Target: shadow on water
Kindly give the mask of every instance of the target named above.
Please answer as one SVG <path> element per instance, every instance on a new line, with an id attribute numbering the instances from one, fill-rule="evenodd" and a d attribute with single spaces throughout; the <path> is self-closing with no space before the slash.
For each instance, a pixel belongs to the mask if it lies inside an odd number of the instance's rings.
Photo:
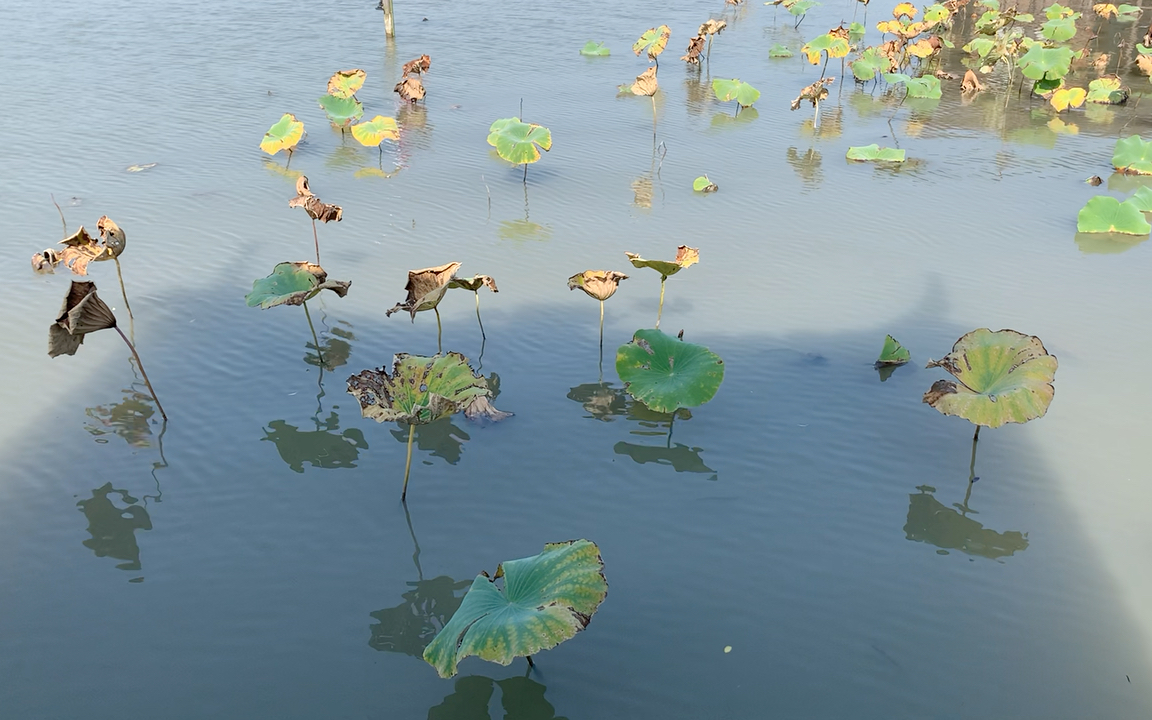
<path id="1" fill-rule="evenodd" d="M 501 717 L 498 712 L 494 715 L 490 709 L 495 693 L 499 690 L 499 700 L 504 720 L 566 720 L 555 715 L 555 709 L 544 697 L 546 686 L 526 677 L 513 677 L 499 680 L 477 675 L 458 678 L 455 682 L 454 691 L 439 704 L 429 709 L 428 720 L 488 720 Z"/>
<path id="2" fill-rule="evenodd" d="M 152 530 L 152 523 L 147 509 L 125 490 L 115 489 L 110 482 L 92 491 L 92 498 L 78 501 L 77 505 L 86 517 L 91 538 L 83 541 L 83 545 L 93 551 L 97 557 L 108 557 L 125 561 L 115 566 L 120 570 L 136 571 L 141 570 L 140 549 L 135 536 L 136 530 Z M 110 495 L 119 495 L 121 502 L 127 505 L 123 508 L 116 505 Z"/>

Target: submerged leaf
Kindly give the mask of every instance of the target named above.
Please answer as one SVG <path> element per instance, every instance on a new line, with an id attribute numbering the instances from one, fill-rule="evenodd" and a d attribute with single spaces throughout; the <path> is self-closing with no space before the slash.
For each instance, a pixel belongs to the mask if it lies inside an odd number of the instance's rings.
<path id="1" fill-rule="evenodd" d="M 352 69 L 354 70 L 338 71 L 332 75 L 328 82 L 327 89 L 328 94 L 340 98 L 350 98 L 363 86 L 367 73 L 361 69 Z"/>
<path id="2" fill-rule="evenodd" d="M 491 126 L 487 140 L 488 144 L 494 147 L 501 158 L 515 164 L 525 164 L 537 162 L 541 157 L 539 149 L 550 150 L 552 143 L 552 137 L 549 129 L 541 125 L 523 122 L 517 117 L 494 120 Z"/>
<path id="3" fill-rule="evenodd" d="M 333 290 L 339 297 L 345 297 L 352 282 L 346 281 L 328 280 L 326 272 L 318 265 L 306 262 L 283 262 L 276 265 L 269 276 L 254 281 L 252 290 L 245 298 L 248 306 L 265 309 L 279 305 L 300 305 L 325 289 Z"/>
<path id="4" fill-rule="evenodd" d="M 640 37 L 634 44 L 632 48 L 637 57 L 642 52 L 647 52 L 649 59 L 655 60 L 658 55 L 662 53 L 665 48 L 670 37 L 670 29 L 666 24 L 650 29 L 643 33 Z"/>
<path id="5" fill-rule="evenodd" d="M 429 424 L 441 418 L 463 411 L 470 419 L 499 421 L 512 415 L 495 409 L 489 402 L 491 390 L 487 379 L 473 371 L 466 357 L 455 351 L 444 355 L 416 356 L 403 353 L 395 355 L 391 374 L 384 368 L 365 370 L 347 379 L 348 391 L 358 400 L 363 417 L 382 422 L 397 421 L 415 425 Z"/>
<path id="6" fill-rule="evenodd" d="M 930 361 L 926 367 L 941 367 L 954 376 L 957 380 L 938 380 L 923 397 L 923 401 L 944 414 L 962 417 L 979 426 L 998 427 L 1008 422 L 1021 423 L 1044 416 L 1054 395 L 1053 379 L 1058 365 L 1056 358 L 1048 353 L 1039 338 L 1010 330 L 991 331 L 985 327 L 964 335 L 955 344 L 951 352 L 939 361 Z"/>
<path id="7" fill-rule="evenodd" d="M 770 58 L 779 59 L 793 57 L 794 53 L 786 46 L 778 43 L 771 46 L 768 53 Z"/>
<path id="8" fill-rule="evenodd" d="M 610 50 L 605 46 L 603 42 L 596 42 L 589 40 L 580 51 L 580 54 L 593 57 L 604 57 L 610 55 Z"/>
<path id="9" fill-rule="evenodd" d="M 379 146 L 384 140 L 399 141 L 399 129 L 395 118 L 378 115 L 370 120 L 353 126 L 351 130 L 352 135 L 360 144 L 370 147 Z"/>
<path id="10" fill-rule="evenodd" d="M 890 335 L 887 335 L 881 352 L 875 364 L 876 367 L 903 365 L 911 360 L 909 351 Z"/>
<path id="11" fill-rule="evenodd" d="M 880 148 L 876 143 L 868 146 L 860 146 L 850 147 L 846 155 L 847 159 L 858 161 L 871 161 L 900 163 L 906 161 L 906 155 L 905 150 L 893 148 Z"/>
<path id="12" fill-rule="evenodd" d="M 507 666 L 516 657 L 529 656 L 564 642 L 585 628 L 606 596 L 608 588 L 598 547 L 589 540 L 580 540 L 547 544 L 540 555 L 501 563 L 493 579 L 485 573 L 477 576 L 456 613 L 424 651 L 423 657 L 443 678 L 456 675 L 458 661 L 472 655 Z M 501 576 L 504 580 L 503 591 L 494 582 Z"/>
<path id="13" fill-rule="evenodd" d="M 280 120 L 273 124 L 265 134 L 259 147 L 271 156 L 283 150 L 291 151 L 300 141 L 304 135 L 304 124 L 296 119 L 295 115 L 287 113 L 282 116 Z"/>
<path id="14" fill-rule="evenodd" d="M 602 301 L 607 300 L 616 292 L 619 282 L 629 277 L 625 274 L 617 271 L 588 270 L 572 276 L 568 279 L 568 290 L 579 288 L 592 298 Z"/>
<path id="15" fill-rule="evenodd" d="M 720 357 L 703 346 L 685 342 L 670 336 L 657 329 L 636 330 L 632 341 L 618 348 L 616 360 L 617 373 L 631 396 L 656 412 L 673 412 L 680 408 L 696 407 L 709 401 L 714 397 L 724 377 L 724 364 Z"/>
<path id="16" fill-rule="evenodd" d="M 625 253 L 634 267 L 641 268 L 647 267 L 655 270 L 665 277 L 671 276 L 683 269 L 699 262 L 699 253 L 698 249 L 680 245 L 677 249 L 676 259 L 672 261 L 652 260 L 645 260 L 640 255 L 629 252 Z"/>
<path id="17" fill-rule="evenodd" d="M 1077 231 L 1084 233 L 1119 233 L 1135 235 L 1147 235 L 1152 232 L 1152 227 L 1145 218 L 1138 203 L 1130 199 L 1122 202 L 1110 196 L 1101 196 L 1092 197 L 1077 215 Z"/>
<path id="18" fill-rule="evenodd" d="M 406 287 L 407 297 L 404 303 L 398 304 L 385 312 L 387 316 L 402 310 L 408 311 L 413 321 L 417 312 L 430 310 L 436 307 L 442 299 L 461 264 L 457 262 L 451 262 L 444 265 L 417 270 L 409 271 Z"/>

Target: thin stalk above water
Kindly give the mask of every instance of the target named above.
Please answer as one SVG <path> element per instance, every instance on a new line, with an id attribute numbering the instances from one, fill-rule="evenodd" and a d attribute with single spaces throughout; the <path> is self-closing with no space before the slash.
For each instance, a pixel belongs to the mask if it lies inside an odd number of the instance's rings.
<path id="1" fill-rule="evenodd" d="M 440 315 L 437 307 L 433 307 L 436 316 L 437 322 L 437 332 L 438 354 L 442 352 L 442 344 L 441 340 L 442 336 L 442 328 Z"/>
<path id="2" fill-rule="evenodd" d="M 661 287 L 657 321 L 656 324 L 656 328 L 659 329 L 662 312 L 662 307 L 664 299 L 665 285 L 666 280 L 668 276 L 661 275 Z"/>

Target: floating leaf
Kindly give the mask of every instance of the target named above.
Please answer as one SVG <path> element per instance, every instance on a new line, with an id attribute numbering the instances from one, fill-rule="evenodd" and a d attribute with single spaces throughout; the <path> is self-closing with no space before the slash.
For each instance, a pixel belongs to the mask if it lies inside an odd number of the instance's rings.
<path id="1" fill-rule="evenodd" d="M 399 129 L 395 118 L 378 115 L 370 120 L 353 126 L 351 132 L 354 138 L 363 145 L 368 147 L 379 146 L 383 140 L 399 141 Z"/>
<path id="2" fill-rule="evenodd" d="M 347 379 L 348 391 L 358 400 L 363 417 L 382 422 L 398 421 L 413 425 L 425 425 L 458 412 L 464 412 L 469 419 L 502 420 L 512 414 L 498 411 L 490 404 L 491 392 L 487 379 L 472 370 L 466 357 L 455 351 L 444 355 L 416 356 L 403 353 L 395 355 L 391 375 L 384 368 L 365 370 Z"/>
<path id="3" fill-rule="evenodd" d="M 647 52 L 649 59 L 655 60 L 658 55 L 662 53 L 665 48 L 670 37 L 670 29 L 666 24 L 650 29 L 643 33 L 640 37 L 634 44 L 632 48 L 637 57 L 642 52 Z"/>
<path id="4" fill-rule="evenodd" d="M 1057 47 L 1047 48 L 1034 43 L 1018 61 L 1022 72 L 1027 78 L 1034 80 L 1055 80 L 1064 77 L 1070 71 L 1073 52 L 1069 47 Z"/>
<path id="5" fill-rule="evenodd" d="M 901 83 L 905 84 L 908 97 L 915 98 L 938 99 L 943 96 L 939 79 L 931 75 L 915 78 L 902 73 L 886 73 L 883 78 L 890 83 Z"/>
<path id="6" fill-rule="evenodd" d="M 1129 96 L 1129 89 L 1123 86 L 1119 77 L 1113 75 L 1099 78 L 1089 83 L 1086 101 L 1091 103 L 1108 104 L 1114 105 L 1126 102 Z"/>
<path id="7" fill-rule="evenodd" d="M 748 84 L 737 79 L 713 79 L 712 86 L 716 97 L 721 101 L 735 101 L 742 107 L 750 107 L 760 98 L 760 91 Z"/>
<path id="8" fill-rule="evenodd" d="M 304 124 L 296 119 L 293 114 L 286 113 L 274 124 L 267 131 L 260 145 L 260 149 L 273 156 L 281 150 L 291 151 L 300 141 L 304 134 Z"/>
<path id="9" fill-rule="evenodd" d="M 1085 233 L 1108 233 L 1112 232 L 1135 235 L 1147 235 L 1152 232 L 1152 226 L 1147 221 L 1141 211 L 1141 206 L 1132 200 L 1121 202 L 1110 196 L 1097 196 L 1090 199 L 1077 215 L 1077 231 Z"/>
<path id="10" fill-rule="evenodd" d="M 1054 394 L 1053 380 L 1058 364 L 1056 358 L 1048 353 L 1039 338 L 1010 330 L 991 331 L 985 327 L 964 335 L 955 344 L 951 352 L 939 361 L 930 361 L 926 367 L 941 367 L 954 376 L 957 380 L 938 380 L 923 397 L 923 401 L 944 414 L 962 417 L 977 425 L 995 428 L 1009 422 L 1022 423 L 1044 416 Z"/>
<path id="11" fill-rule="evenodd" d="M 634 267 L 641 268 L 647 267 L 655 270 L 665 277 L 671 276 L 683 269 L 699 262 L 699 249 L 679 245 L 675 261 L 645 260 L 640 255 L 628 252 L 625 253 Z"/>
<path id="12" fill-rule="evenodd" d="M 829 58 L 839 58 L 846 57 L 850 50 L 850 46 L 846 38 L 830 33 L 825 33 L 808 42 L 801 48 L 801 52 L 805 54 L 809 62 L 814 65 L 819 64 L 822 53 L 826 53 Z"/>
<path id="13" fill-rule="evenodd" d="M 890 335 L 887 335 L 881 352 L 875 364 L 876 367 L 903 365 L 910 360 L 910 352 L 905 348 L 894 338 Z"/>
<path id="14" fill-rule="evenodd" d="M 417 270 L 409 271 L 406 287 L 407 297 L 405 301 L 386 311 L 386 317 L 401 310 L 408 311 L 413 321 L 417 312 L 430 310 L 436 307 L 442 299 L 461 264 L 456 261 L 444 265 Z"/>
<path id="15" fill-rule="evenodd" d="M 1122 173 L 1148 175 L 1152 174 L 1152 141 L 1144 141 L 1137 134 L 1117 140 L 1112 161 L 1113 165 L 1117 171 Z"/>
<path id="16" fill-rule="evenodd" d="M 354 70 L 338 71 L 332 75 L 328 82 L 327 89 L 328 94 L 340 98 L 350 98 L 363 86 L 367 73 L 361 69 L 352 69 Z"/>
<path id="17" fill-rule="evenodd" d="M 654 66 L 649 68 L 643 73 L 637 76 L 635 82 L 631 85 L 630 90 L 634 95 L 643 96 L 653 96 L 658 89 L 658 81 L 656 75 L 657 68 Z"/>
<path id="18" fill-rule="evenodd" d="M 552 137 L 549 129 L 541 125 L 523 122 L 517 117 L 499 119 L 492 123 L 487 140 L 488 144 L 496 148 L 498 154 L 502 159 L 517 164 L 525 164 L 537 162 L 541 156 L 538 147 L 546 151 L 550 150 L 552 143 Z"/>
<path id="19" fill-rule="evenodd" d="M 605 57 L 610 55 L 610 51 L 608 47 L 605 46 L 603 42 L 596 42 L 589 40 L 580 51 L 581 56 L 582 55 L 593 57 Z"/>
<path id="20" fill-rule="evenodd" d="M 1152 188 L 1142 185 L 1136 189 L 1135 194 L 1125 202 L 1130 203 L 1136 207 L 1142 212 L 1148 213 L 1152 213 Z"/>
<path id="21" fill-rule="evenodd" d="M 607 300 L 616 292 L 619 282 L 629 277 L 625 274 L 617 271 L 589 270 L 574 275 L 568 279 L 568 290 L 579 288 L 592 298 L 602 301 Z"/>
<path id="22" fill-rule="evenodd" d="M 547 544 L 540 555 L 501 563 L 493 579 L 484 574 L 477 575 L 457 612 L 424 651 L 423 657 L 443 678 L 456 675 L 458 661 L 472 655 L 507 666 L 516 657 L 529 656 L 558 645 L 585 628 L 607 594 L 608 588 L 598 547 L 589 540 L 580 540 Z M 495 583 L 502 575 L 504 583 L 503 590 Z"/>
<path id="23" fill-rule="evenodd" d="M 776 59 L 793 57 L 794 53 L 786 46 L 777 43 L 771 46 L 768 53 L 770 58 L 774 58 Z"/>
<path id="24" fill-rule="evenodd" d="M 616 368 L 628 394 L 656 412 L 673 412 L 680 408 L 696 407 L 709 401 L 714 397 L 724 377 L 724 365 L 721 358 L 704 346 L 683 342 L 656 329 L 637 330 L 631 342 L 617 349 Z"/>
<path id="25" fill-rule="evenodd" d="M 693 190 L 697 192 L 710 193 L 718 190 L 718 186 L 710 181 L 710 179 L 705 175 L 697 178 L 693 181 Z"/>
<path id="26" fill-rule="evenodd" d="M 846 155 L 847 159 L 858 161 L 868 161 L 891 162 L 899 163 L 905 161 L 906 157 L 905 150 L 892 148 L 880 148 L 876 143 L 868 146 L 858 146 L 850 147 Z"/>
<path id="27" fill-rule="evenodd" d="M 1079 107 L 1083 105 L 1087 96 L 1087 91 L 1082 88 L 1060 88 L 1053 93 L 1049 101 L 1052 106 L 1057 112 L 1061 112 L 1071 107 Z"/>
<path id="28" fill-rule="evenodd" d="M 318 99 L 319 106 L 324 109 L 333 127 L 345 127 L 360 119 L 363 114 L 363 107 L 361 102 L 353 96 L 344 98 L 325 94 Z"/>
<path id="29" fill-rule="evenodd" d="M 405 75 L 400 82 L 394 86 L 394 92 L 400 95 L 401 99 L 408 102 L 415 103 L 425 97 L 426 92 L 419 77 L 415 77 L 410 75 Z"/>
<path id="30" fill-rule="evenodd" d="M 307 262 L 283 262 L 276 265 L 269 276 L 254 281 L 252 290 L 245 298 L 248 306 L 265 309 L 280 305 L 300 305 L 325 289 L 333 290 L 339 297 L 345 297 L 352 282 L 346 281 L 328 280 L 326 272 L 318 265 Z"/>

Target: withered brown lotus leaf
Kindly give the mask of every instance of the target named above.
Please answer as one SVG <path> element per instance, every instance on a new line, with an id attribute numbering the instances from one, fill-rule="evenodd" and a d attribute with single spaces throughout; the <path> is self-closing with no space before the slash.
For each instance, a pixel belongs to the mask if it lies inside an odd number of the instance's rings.
<path id="1" fill-rule="evenodd" d="M 699 58 L 705 49 L 705 41 L 703 35 L 699 35 L 690 38 L 688 47 L 685 55 L 680 59 L 690 64 L 699 64 Z"/>
<path id="2" fill-rule="evenodd" d="M 107 249 L 108 254 L 115 258 L 122 254 L 126 245 L 126 236 L 123 230 L 113 221 L 105 215 L 100 217 L 97 223 L 97 227 L 104 245 Z"/>
<path id="3" fill-rule="evenodd" d="M 962 81 L 961 88 L 962 93 L 967 94 L 972 94 L 980 91 L 984 89 L 983 85 L 979 80 L 977 75 L 970 69 L 966 71 Z"/>
<path id="4" fill-rule="evenodd" d="M 402 310 L 409 312 L 413 322 L 417 312 L 433 309 L 439 304 L 461 263 L 451 262 L 444 265 L 417 270 L 408 271 L 408 279 L 405 289 L 408 294 L 405 301 L 386 311 L 386 317 Z"/>
<path id="5" fill-rule="evenodd" d="M 31 264 L 34 271 L 38 273 L 45 274 L 53 273 L 56 266 L 61 260 L 60 255 L 53 249 L 49 248 L 40 253 L 35 253 L 31 259 Z"/>
<path id="6" fill-rule="evenodd" d="M 494 279 L 490 276 L 478 274 L 470 278 L 459 278 L 453 277 L 449 283 L 449 288 L 459 288 L 469 290 L 476 292 L 482 287 L 486 286 L 493 292 L 499 292 Z"/>
<path id="7" fill-rule="evenodd" d="M 394 88 L 394 92 L 400 95 L 402 99 L 408 102 L 414 103 L 424 98 L 426 94 L 426 92 L 419 77 L 415 77 L 407 74 Z"/>
<path id="8" fill-rule="evenodd" d="M 289 208 L 303 207 L 310 218 L 326 223 L 333 221 L 338 222 L 342 220 L 342 207 L 337 205 L 323 203 L 320 198 L 311 193 L 307 177 L 302 175 L 297 180 L 296 184 L 297 196 L 289 200 Z"/>
<path id="9" fill-rule="evenodd" d="M 800 106 L 803 100 L 808 100 L 814 107 L 820 101 L 828 98 L 828 86 L 831 85 L 835 78 L 831 77 L 825 77 L 803 88 L 798 96 L 791 102 L 791 110 L 797 110 Z"/>
<path id="10" fill-rule="evenodd" d="M 419 57 L 404 64 L 402 68 L 402 74 L 406 76 L 414 72 L 421 74 L 428 72 L 430 68 L 430 55 L 424 54 Z"/>
<path id="11" fill-rule="evenodd" d="M 116 319 L 111 310 L 97 295 L 95 283 L 88 281 L 77 281 L 73 280 L 55 322 L 50 328 L 48 355 L 53 358 L 62 354 L 73 355 L 82 343 L 85 334 L 115 327 Z"/>
<path id="12" fill-rule="evenodd" d="M 620 281 L 629 278 L 626 274 L 616 271 L 588 270 L 568 278 L 568 289 L 573 290 L 579 288 L 591 297 L 601 301 L 608 300 L 616 291 Z"/>
<path id="13" fill-rule="evenodd" d="M 88 262 L 106 260 L 112 258 L 111 251 L 93 238 L 87 233 L 82 225 L 77 232 L 59 242 L 66 247 L 60 252 L 60 259 L 75 275 L 86 276 Z"/>
<path id="14" fill-rule="evenodd" d="M 717 34 L 727 27 L 727 23 L 723 20 L 709 19 L 698 28 L 698 36 Z"/>
<path id="15" fill-rule="evenodd" d="M 657 68 L 653 66 L 648 68 L 645 72 L 637 76 L 635 81 L 631 87 L 631 92 L 636 95 L 645 96 L 653 96 L 658 89 L 658 81 L 656 76 Z"/>

